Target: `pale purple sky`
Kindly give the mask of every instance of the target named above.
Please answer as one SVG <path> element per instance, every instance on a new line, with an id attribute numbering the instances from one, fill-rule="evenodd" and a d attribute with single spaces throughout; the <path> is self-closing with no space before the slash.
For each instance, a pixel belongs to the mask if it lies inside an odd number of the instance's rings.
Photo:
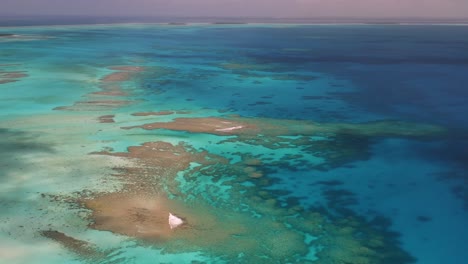
<path id="1" fill-rule="evenodd" d="M 273 17 L 313 17 L 322 16 L 345 17 L 455 17 L 468 18 L 468 0 L 0 0 L 0 14 L 33 14 L 37 15 L 46 14 L 86 15 L 140 15 L 189 16 L 250 16 Z"/>

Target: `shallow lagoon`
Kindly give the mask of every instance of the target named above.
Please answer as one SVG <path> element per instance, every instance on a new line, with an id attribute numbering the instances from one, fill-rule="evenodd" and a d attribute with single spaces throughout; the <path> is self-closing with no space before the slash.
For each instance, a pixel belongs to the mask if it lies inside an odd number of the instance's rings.
<path id="1" fill-rule="evenodd" d="M 0 37 L 1 177 L 1 202 L 0 247 L 2 257 L 12 263 L 32 263 L 38 260 L 49 263 L 248 263 L 451 263 L 459 263 L 466 258 L 467 217 L 466 134 L 467 125 L 464 83 L 468 82 L 467 28 L 460 26 L 287 25 L 279 24 L 221 25 L 179 25 L 124 24 L 110 25 L 29 27 L 1 29 L 0 34 L 14 32 L 15 38 Z M 183 218 L 185 224 L 171 231 L 167 222 L 169 212 Z"/>

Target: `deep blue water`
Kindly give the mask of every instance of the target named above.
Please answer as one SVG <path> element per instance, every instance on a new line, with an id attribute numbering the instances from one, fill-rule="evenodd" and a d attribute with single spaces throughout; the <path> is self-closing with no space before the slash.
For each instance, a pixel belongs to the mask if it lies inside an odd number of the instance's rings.
<path id="1" fill-rule="evenodd" d="M 24 156 L 24 145 L 17 146 L 11 142 L 28 142 L 32 139 L 22 136 L 16 138 L 10 130 L 59 136 L 54 144 L 60 145 L 70 132 L 53 132 L 69 123 L 51 123 L 50 130 L 24 120 L 28 115 L 50 121 L 50 113 L 64 120 L 81 115 L 94 116 L 113 114 L 116 122 L 112 129 L 89 124 L 89 131 L 81 127 L 71 134 L 84 135 L 87 153 L 109 146 L 118 151 L 152 141 L 185 142 L 194 148 L 230 159 L 230 164 L 209 166 L 210 172 L 182 172 L 176 180 L 189 183 L 181 184 L 178 199 L 190 205 L 191 197 L 201 197 L 203 206 L 212 206 L 216 216 L 241 211 L 237 224 L 256 223 L 262 204 L 271 211 L 271 217 L 283 224 L 277 235 L 268 224 L 258 226 L 258 242 L 273 252 L 275 244 L 293 245 L 290 254 L 262 256 L 266 263 L 343 263 L 346 258 L 351 263 L 462 263 L 468 256 L 467 238 L 468 200 L 467 150 L 468 108 L 468 26 L 402 25 L 295 25 L 277 24 L 168 26 L 167 25 L 134 25 L 10 28 L 0 30 L 24 36 L 23 40 L 0 38 L 0 65 L 20 62 L 20 66 L 0 66 L 3 71 L 27 71 L 29 76 L 16 82 L 0 84 L 3 111 L 5 142 L 0 143 L 11 149 L 21 148 L 14 156 Z M 330 124 L 332 132 L 315 135 L 299 132 L 280 136 L 308 138 L 306 142 L 288 141 L 287 147 L 243 138 L 233 142 L 224 142 L 225 137 L 181 131 L 119 130 L 124 126 L 161 121 L 170 121 L 177 116 L 135 119 L 130 113 L 162 110 L 189 111 L 188 118 L 239 115 L 261 123 L 266 120 L 292 126 L 291 120 L 297 120 L 304 131 L 309 121 Z M 209 243 L 194 249 L 187 246 L 188 237 L 181 237 L 181 252 L 164 252 L 164 243 L 149 245 L 135 241 L 113 242 L 114 252 L 102 260 L 104 264 L 118 257 L 119 263 L 148 263 L 155 258 L 172 263 L 187 263 L 198 260 L 208 263 L 255 263 L 261 258 L 241 246 L 217 252 Z M 115 65 L 143 66 L 149 69 L 121 86 L 130 91 L 126 99 L 137 100 L 136 104 L 113 109 L 54 111 L 55 107 L 72 104 L 100 87 L 98 79 L 112 71 L 107 68 Z M 68 191 L 59 191 L 60 181 L 54 178 L 51 189 L 17 183 L 24 165 L 8 162 L 12 171 L 5 172 L 8 186 L 18 186 L 18 190 L 5 188 L 4 197 L 27 207 L 32 205 L 10 198 L 22 193 L 66 195 Z M 262 180 L 233 181 L 230 177 L 242 177 L 232 172 L 235 162 L 247 156 L 258 158 L 263 163 L 255 168 L 263 173 Z M 14 242 L 22 249 L 35 229 L 44 230 L 43 224 L 29 224 L 29 232 L 16 230 L 10 226 L 14 213 L 2 227 L 2 243 Z M 60 218 L 54 228 L 71 236 L 94 242 L 101 250 L 107 242 L 96 238 L 105 231 L 62 226 Z M 385 133 L 394 129 L 394 120 L 434 125 L 446 130 L 435 136 L 431 129 L 418 128 L 415 136 Z M 308 219 L 313 212 L 328 220 L 324 233 L 315 233 L 290 219 Z M 368 125 L 375 121 L 383 121 L 374 134 L 339 129 L 340 124 Z M 299 250 L 303 245 L 292 235 L 300 234 L 310 250 L 308 255 Z M 245 191 L 245 197 L 221 199 L 218 186 L 233 197 Z M 360 244 L 355 241 L 385 241 L 386 245 Z M 264 130 L 257 138 L 279 139 Z M 53 175 L 55 163 L 49 160 L 51 168 L 45 168 L 43 173 Z M 242 245 L 242 235 L 232 234 L 234 243 Z M 76 175 L 70 172 L 70 176 L 86 179 L 94 177 L 84 173 Z M 75 262 L 88 261 L 79 250 Z M 221 240 L 217 242 L 229 248 L 232 239 Z M 160 189 L 170 197 L 175 193 L 167 187 Z M 76 154 L 75 145 L 70 143 L 66 150 Z M 250 202 L 260 204 L 258 209 L 248 208 Z M 51 160 L 64 158 L 58 154 L 51 154 Z M 325 248 L 328 255 L 313 254 Z M 27 263 L 26 258 L 17 257 L 18 263 Z M 57 257 L 53 263 L 72 259 Z M 272 201 L 276 202 L 275 211 L 269 207 Z M 301 208 L 294 215 L 287 210 Z"/>

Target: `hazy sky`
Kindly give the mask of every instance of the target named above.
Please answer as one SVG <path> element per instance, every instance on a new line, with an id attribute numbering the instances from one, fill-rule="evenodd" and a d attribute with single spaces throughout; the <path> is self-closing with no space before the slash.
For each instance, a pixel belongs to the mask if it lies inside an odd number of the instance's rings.
<path id="1" fill-rule="evenodd" d="M 275 17 L 305 17 L 328 16 L 363 17 L 457 17 L 468 18 L 468 0 L 0 0 L 0 14 L 70 14 L 81 15 L 85 14 L 92 15 L 149 15 L 186 16 L 252 16 Z"/>

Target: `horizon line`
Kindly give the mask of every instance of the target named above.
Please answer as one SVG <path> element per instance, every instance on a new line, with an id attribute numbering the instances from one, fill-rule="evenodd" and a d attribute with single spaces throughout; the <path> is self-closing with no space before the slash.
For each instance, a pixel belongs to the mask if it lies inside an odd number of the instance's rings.
<path id="1" fill-rule="evenodd" d="M 285 16 L 286 17 L 278 16 L 238 16 L 234 15 L 230 16 L 211 16 L 205 15 L 201 16 L 179 15 L 118 15 L 96 14 L 92 15 L 84 14 L 17 14 L 10 14 L 0 13 L 0 16 L 5 17 L 55 17 L 59 18 L 66 17 L 89 17 L 116 18 L 199 18 L 201 19 L 206 18 L 233 19 L 374 19 L 378 20 L 393 19 L 419 19 L 454 20 L 468 20 L 468 17 L 424 16 L 327 16 L 309 16 L 311 17 L 295 16 L 291 17 Z"/>

